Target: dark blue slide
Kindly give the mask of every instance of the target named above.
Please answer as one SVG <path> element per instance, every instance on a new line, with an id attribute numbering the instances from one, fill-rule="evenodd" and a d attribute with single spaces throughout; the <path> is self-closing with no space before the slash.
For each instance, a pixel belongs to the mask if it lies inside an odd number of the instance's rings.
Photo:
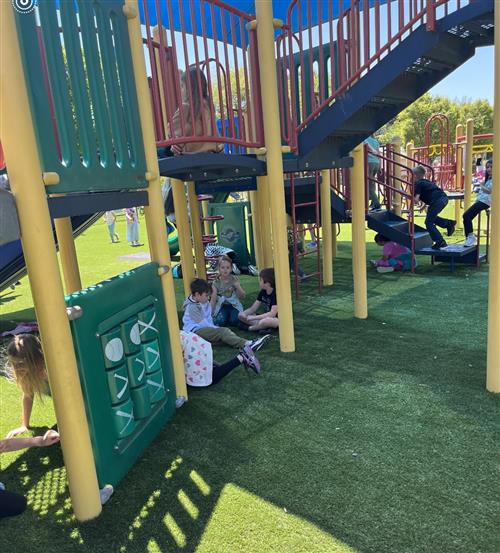
<path id="1" fill-rule="evenodd" d="M 0 246 L 0 292 L 14 284 L 26 274 L 26 266 L 20 240 L 16 240 Z M 99 219 L 102 213 L 89 215 L 77 216 L 71 218 L 73 229 L 73 235 L 76 237 L 83 232 Z"/>

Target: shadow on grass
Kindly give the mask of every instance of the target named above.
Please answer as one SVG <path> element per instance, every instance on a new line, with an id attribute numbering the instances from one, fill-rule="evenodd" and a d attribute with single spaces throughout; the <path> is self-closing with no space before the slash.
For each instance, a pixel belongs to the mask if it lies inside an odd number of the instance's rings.
<path id="1" fill-rule="evenodd" d="M 335 286 L 294 305 L 297 353 L 280 355 L 277 339 L 259 354 L 263 365 L 263 376 L 250 378 L 240 369 L 212 389 L 196 391 L 131 470 L 97 520 L 78 525 L 72 516 L 59 447 L 29 450 L 5 470 L 2 477 L 11 489 L 26 492 L 30 502 L 29 511 L 21 518 L 6 522 L 0 534 L 1 551 L 29 551 L 35 542 L 57 553 L 79 551 L 134 553 L 139 552 L 264 551 L 267 535 L 258 526 L 264 503 L 279 507 L 280 513 L 271 519 L 282 542 L 282 552 L 331 551 L 313 540 L 293 549 L 283 532 L 286 516 L 295 515 L 316 532 L 329 534 L 361 553 L 498 552 L 495 524 L 499 503 L 495 487 L 499 399 L 484 392 L 487 275 L 462 268 L 451 276 L 445 268 L 414 275 L 369 275 L 370 319 L 352 319 L 352 279 L 349 259 L 337 263 Z M 223 490 L 234 485 L 262 500 L 251 511 L 237 496 L 227 507 Z M 233 519 L 239 520 L 245 532 L 235 547 L 229 539 Z M 257 287 L 255 282 L 247 295 L 252 300 Z"/>

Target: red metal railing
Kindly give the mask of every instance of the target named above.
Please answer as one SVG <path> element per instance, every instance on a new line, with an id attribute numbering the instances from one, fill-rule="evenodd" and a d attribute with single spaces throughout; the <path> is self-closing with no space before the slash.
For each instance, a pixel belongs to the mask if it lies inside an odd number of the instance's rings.
<path id="1" fill-rule="evenodd" d="M 339 197 L 345 201 L 345 209 L 350 212 L 351 208 L 351 198 L 350 175 L 350 169 L 342 168 L 340 169 L 335 169 L 331 170 L 330 175 L 331 190 Z"/>
<path id="2" fill-rule="evenodd" d="M 287 80 L 282 85 L 282 90 L 290 90 L 290 99 L 284 94 L 280 94 L 281 116 L 285 121 L 291 119 L 290 123 L 282 123 L 283 140 L 295 147 L 295 136 L 339 96 L 343 94 L 417 27 L 425 23 L 428 30 L 434 30 L 436 21 L 468 4 L 473 0 L 389 0 L 385 3 L 375 0 L 370 8 L 370 0 L 351 0 L 349 8 L 343 10 L 344 0 L 292 0 L 288 10 L 287 20 L 282 32 L 283 36 L 278 43 L 278 59 L 283 78 Z M 315 3 L 319 21 L 313 17 L 312 7 Z M 340 15 L 334 20 L 334 7 L 339 7 Z M 287 131 L 289 126 L 296 132 Z"/>
<path id="3" fill-rule="evenodd" d="M 150 89 L 155 122 L 156 140 L 159 147 L 172 146 L 174 153 L 195 153 L 205 151 L 220 151 L 241 152 L 243 148 L 256 148 L 264 145 L 257 43 L 255 30 L 248 30 L 247 25 L 254 17 L 218 0 L 187 0 L 183 3 L 172 0 L 155 0 L 153 9 L 152 3 L 142 0 L 145 22 L 143 40 L 150 71 Z M 156 21 L 156 27 L 152 26 L 151 21 Z"/>
<path id="4" fill-rule="evenodd" d="M 317 171 L 313 173 L 314 181 L 314 193 L 312 201 L 301 202 L 297 202 L 296 195 L 296 187 L 295 179 L 297 175 L 293 173 L 290 174 L 291 221 L 292 225 L 291 231 L 292 235 L 292 243 L 291 248 L 292 258 L 291 262 L 294 272 L 294 279 L 296 298 L 300 299 L 299 274 L 299 260 L 309 256 L 314 255 L 316 259 L 316 269 L 313 273 L 309 272 L 308 277 L 316 277 L 318 282 L 318 290 L 320 294 L 322 290 L 322 282 L 320 236 L 320 230 L 321 226 L 320 217 L 320 191 L 319 187 L 320 173 Z M 297 209 L 304 208 L 314 208 L 314 221 L 300 228 L 297 219 Z M 304 242 L 304 236 L 306 231 L 310 232 L 317 246 L 313 249 L 299 251 L 299 244 Z"/>

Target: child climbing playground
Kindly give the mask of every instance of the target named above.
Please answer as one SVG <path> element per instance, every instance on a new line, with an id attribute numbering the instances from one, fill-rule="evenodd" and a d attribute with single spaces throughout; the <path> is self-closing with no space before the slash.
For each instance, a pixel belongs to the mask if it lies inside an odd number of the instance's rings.
<path id="1" fill-rule="evenodd" d="M 434 243 L 431 248 L 437 250 L 447 247 L 447 244 L 437 227 L 438 226 L 447 230 L 447 235 L 450 236 L 455 232 L 456 221 L 438 216 L 448 204 L 448 198 L 443 190 L 433 182 L 425 178 L 426 171 L 424 167 L 420 165 L 412 169 L 415 180 L 414 197 L 416 204 L 420 201 L 428 206 L 425 222 L 426 227 Z"/>

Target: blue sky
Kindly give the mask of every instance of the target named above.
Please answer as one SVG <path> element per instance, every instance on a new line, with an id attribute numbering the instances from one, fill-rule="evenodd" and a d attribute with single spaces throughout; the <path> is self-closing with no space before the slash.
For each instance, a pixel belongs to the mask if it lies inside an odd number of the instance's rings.
<path id="1" fill-rule="evenodd" d="M 486 99 L 493 105 L 494 81 L 494 48 L 490 46 L 477 49 L 475 56 L 457 69 L 450 75 L 429 91 L 434 95 L 446 96 L 452 99 Z"/>

